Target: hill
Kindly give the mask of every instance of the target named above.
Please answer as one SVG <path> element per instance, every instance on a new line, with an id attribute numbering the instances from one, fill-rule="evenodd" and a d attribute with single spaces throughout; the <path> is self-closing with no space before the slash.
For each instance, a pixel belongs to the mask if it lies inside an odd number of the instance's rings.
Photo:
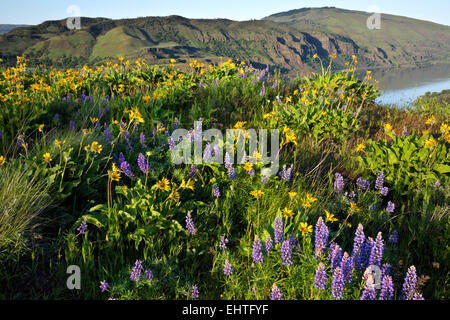
<path id="1" fill-rule="evenodd" d="M 240 22 L 223 19 L 189 19 L 178 16 L 160 17 L 148 17 L 132 19 L 113 20 L 104 18 L 82 18 L 82 30 L 68 30 L 65 20 L 45 22 L 37 26 L 15 29 L 0 37 L 0 57 L 8 63 L 14 63 L 16 55 L 24 53 L 40 63 L 65 66 L 74 66 L 80 64 L 97 64 L 116 57 L 123 56 L 130 59 L 145 58 L 151 63 L 166 63 L 171 58 L 175 58 L 181 63 L 196 59 L 214 62 L 221 57 L 249 60 L 256 66 L 269 65 L 290 73 L 306 73 L 318 67 L 312 56 L 315 52 L 326 61 L 331 53 L 337 53 L 336 63 L 342 66 L 353 54 L 358 55 L 361 67 L 389 67 L 403 65 L 417 65 L 448 61 L 450 49 L 450 27 L 414 19 L 382 14 L 382 30 L 370 30 L 365 26 L 369 13 L 331 8 L 304 9 L 275 14 L 260 20 L 244 21 Z"/>
<path id="2" fill-rule="evenodd" d="M 26 27 L 29 25 L 23 25 L 5 24 L 0 24 L 0 35 L 5 34 L 17 28 L 22 27 Z"/>

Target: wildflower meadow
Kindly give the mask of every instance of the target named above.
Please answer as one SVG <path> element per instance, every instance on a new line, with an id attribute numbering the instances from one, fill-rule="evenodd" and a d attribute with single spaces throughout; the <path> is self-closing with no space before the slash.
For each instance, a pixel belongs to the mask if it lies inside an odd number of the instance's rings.
<path id="1" fill-rule="evenodd" d="M 93 67 L 63 70 L 34 64 L 24 56 L 17 57 L 16 67 L 0 66 L 0 298 L 4 299 L 201 300 L 408 300 L 449 299 L 449 156 L 450 134 L 448 110 L 430 114 L 424 107 L 408 110 L 386 108 L 373 103 L 380 93 L 370 71 L 359 78 L 355 72 L 359 59 L 353 55 L 345 70 L 333 70 L 334 54 L 326 62 L 313 55 L 322 71 L 309 77 L 288 79 L 268 67 L 259 69 L 242 60 L 226 60 L 214 65 L 192 60 L 182 69 L 174 58 L 165 65 L 148 65 L 142 58 L 132 62 L 123 58 Z M 189 150 L 182 164 L 173 160 L 180 150 Z M 207 135 L 211 128 L 222 135 Z M 260 143 L 264 131 L 266 143 Z"/>

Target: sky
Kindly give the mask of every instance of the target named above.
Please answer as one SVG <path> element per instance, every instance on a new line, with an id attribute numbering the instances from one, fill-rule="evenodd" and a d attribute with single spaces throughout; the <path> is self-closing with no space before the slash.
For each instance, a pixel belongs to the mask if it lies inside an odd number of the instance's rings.
<path id="1" fill-rule="evenodd" d="M 154 16 L 180 15 L 189 18 L 225 18 L 238 21 L 255 19 L 259 19 L 275 13 L 306 7 L 318 7 L 331 6 L 354 10 L 372 12 L 371 7 L 376 6 L 383 13 L 406 16 L 418 19 L 431 21 L 442 24 L 450 25 L 450 0 L 336 0 L 332 1 L 326 0 L 231 0 L 224 1 L 210 0 L 116 0 L 0 0 L 0 24 L 38 24 L 48 20 L 58 20 L 73 15 L 66 10 L 73 5 L 79 8 L 82 17 L 103 17 L 115 19 Z"/>

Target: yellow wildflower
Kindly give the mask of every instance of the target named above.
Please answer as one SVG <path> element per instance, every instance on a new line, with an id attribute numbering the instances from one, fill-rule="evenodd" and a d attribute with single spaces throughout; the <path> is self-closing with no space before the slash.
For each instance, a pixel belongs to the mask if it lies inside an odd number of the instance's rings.
<path id="1" fill-rule="evenodd" d="M 180 198 L 180 196 L 177 190 L 173 189 L 169 196 L 169 198 L 175 201 L 175 202 L 179 202 Z"/>
<path id="2" fill-rule="evenodd" d="M 164 178 L 162 179 L 156 183 L 157 187 L 162 191 L 169 191 L 170 189 L 170 183 L 168 179 Z"/>
<path id="3" fill-rule="evenodd" d="M 384 125 L 384 127 L 385 131 L 389 133 L 390 132 L 392 131 L 393 127 L 388 123 Z"/>
<path id="4" fill-rule="evenodd" d="M 430 148 L 436 145 L 437 145 L 437 141 L 433 138 L 432 137 L 430 138 L 427 140 L 426 140 L 425 144 L 425 148 Z"/>
<path id="5" fill-rule="evenodd" d="M 258 199 L 265 194 L 264 193 L 264 192 L 260 190 L 253 190 L 255 191 L 251 191 L 250 194 L 257 199 Z"/>
<path id="6" fill-rule="evenodd" d="M 312 225 L 308 225 L 308 223 L 306 222 L 301 222 L 299 225 L 299 229 L 302 233 L 302 236 L 309 235 L 307 234 L 312 233 L 313 229 Z"/>
<path id="7" fill-rule="evenodd" d="M 433 115 L 432 117 L 428 118 L 425 123 L 425 124 L 430 125 L 435 123 L 436 119 Z"/>
<path id="8" fill-rule="evenodd" d="M 333 216 L 335 215 L 329 212 L 330 211 L 325 210 L 326 218 L 326 222 L 330 222 L 333 223 L 337 221 L 339 220 L 337 219 Z"/>
<path id="9" fill-rule="evenodd" d="M 351 209 L 356 212 L 360 212 L 361 210 L 354 202 L 350 202 Z"/>
<path id="10" fill-rule="evenodd" d="M 102 150 L 102 145 L 99 145 L 99 143 L 95 141 L 93 141 L 91 147 L 91 151 L 95 152 L 99 154 Z"/>
<path id="11" fill-rule="evenodd" d="M 292 218 L 293 217 L 295 213 L 294 214 L 293 210 L 289 209 L 286 207 L 282 210 L 282 212 L 286 219 L 288 218 Z"/>
<path id="12" fill-rule="evenodd" d="M 355 148 L 355 152 L 358 152 L 365 149 L 365 145 L 363 144 L 357 144 L 359 145 Z"/>
<path id="13" fill-rule="evenodd" d="M 4 156 L 0 156 L 0 166 L 1 166 L 6 162 L 6 158 Z"/>
<path id="14" fill-rule="evenodd" d="M 50 163 L 52 161 L 50 153 L 45 153 L 44 155 L 43 153 L 43 158 L 46 163 Z"/>
<path id="15" fill-rule="evenodd" d="M 297 196 L 298 195 L 297 192 L 290 192 L 288 193 L 291 200 L 295 199 Z"/>
<path id="16" fill-rule="evenodd" d="M 244 166 L 244 169 L 248 172 L 252 170 L 253 168 L 253 164 L 249 163 L 251 162 L 246 162 Z"/>
<path id="17" fill-rule="evenodd" d="M 190 179 L 189 178 L 187 182 L 186 183 L 185 179 L 182 179 L 181 188 L 186 188 L 191 190 L 194 191 L 194 182 Z"/>

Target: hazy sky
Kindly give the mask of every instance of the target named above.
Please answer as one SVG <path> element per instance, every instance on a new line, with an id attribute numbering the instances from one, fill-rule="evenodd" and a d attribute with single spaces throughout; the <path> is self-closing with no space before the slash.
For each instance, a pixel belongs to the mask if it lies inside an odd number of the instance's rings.
<path id="1" fill-rule="evenodd" d="M 189 18 L 226 18 L 234 20 L 241 20 L 260 19 L 271 14 L 304 7 L 317 7 L 330 6 L 363 11 L 368 11 L 369 6 L 377 6 L 382 13 L 401 15 L 443 24 L 450 25 L 450 0 L 444 0 L 348 0 L 336 0 L 332 1 L 322 0 L 229 0 L 225 1 L 211 0 L 119 0 L 0 0 L 0 24 L 38 24 L 44 21 L 62 19 L 71 15 L 67 13 L 67 8 L 72 5 L 78 6 L 81 11 L 81 16 L 91 17 L 124 18 L 132 18 L 141 16 L 156 16 L 179 15 Z"/>

